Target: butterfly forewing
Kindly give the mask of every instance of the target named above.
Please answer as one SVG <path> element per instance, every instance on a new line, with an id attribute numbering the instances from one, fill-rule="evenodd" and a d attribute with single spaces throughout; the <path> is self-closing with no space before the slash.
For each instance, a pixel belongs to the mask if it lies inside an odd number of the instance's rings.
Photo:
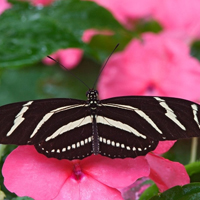
<path id="1" fill-rule="evenodd" d="M 137 130 L 140 134 L 150 138 L 154 140 L 175 140 L 181 138 L 185 138 L 197 136 L 200 136 L 200 127 L 199 122 L 200 116 L 199 109 L 200 111 L 200 106 L 190 101 L 185 100 L 176 98 L 158 97 L 131 96 L 129 97 L 119 97 L 103 100 L 101 102 L 101 115 L 105 112 L 104 116 L 112 116 L 112 119 L 114 119 L 130 126 Z"/>

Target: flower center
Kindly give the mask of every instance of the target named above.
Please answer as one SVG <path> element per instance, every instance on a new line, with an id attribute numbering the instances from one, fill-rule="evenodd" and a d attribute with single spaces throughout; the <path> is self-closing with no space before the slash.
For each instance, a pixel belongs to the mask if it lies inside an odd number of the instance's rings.
<path id="1" fill-rule="evenodd" d="M 149 84 L 151 85 L 148 85 L 147 89 L 146 89 L 148 93 L 152 93 L 153 92 L 155 88 L 153 84 Z"/>
<path id="2" fill-rule="evenodd" d="M 78 163 L 74 163 L 73 174 L 74 175 L 72 175 L 74 179 L 78 181 L 81 180 L 84 175 L 81 169 L 81 167 L 79 163 L 77 162 Z"/>
<path id="3" fill-rule="evenodd" d="M 151 83 L 150 82 L 148 86 L 147 84 L 146 90 L 144 94 L 148 96 L 156 95 L 157 91 L 157 89 L 155 85 L 156 84 Z"/>

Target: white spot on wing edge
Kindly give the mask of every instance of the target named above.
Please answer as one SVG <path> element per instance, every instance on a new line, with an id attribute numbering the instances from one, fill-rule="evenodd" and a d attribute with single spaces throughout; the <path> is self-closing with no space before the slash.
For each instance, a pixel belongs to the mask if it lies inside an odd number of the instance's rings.
<path id="1" fill-rule="evenodd" d="M 22 104 L 22 108 L 18 114 L 16 115 L 13 126 L 11 128 L 6 135 L 7 137 L 11 135 L 18 126 L 23 122 L 25 118 L 23 116 L 25 112 L 29 109 L 29 107 L 33 102 L 34 101 L 30 101 L 28 102 L 23 105 Z"/>
<path id="2" fill-rule="evenodd" d="M 116 144 L 116 147 L 120 147 L 120 143 L 118 141 Z"/>
<path id="3" fill-rule="evenodd" d="M 55 152 L 60 153 L 60 149 L 56 149 L 58 150 Z"/>
<path id="4" fill-rule="evenodd" d="M 186 130 L 186 129 L 177 118 L 177 117 L 174 112 L 167 104 L 165 100 L 159 97 L 154 97 L 159 103 L 166 111 L 165 115 L 179 126 L 182 130 Z"/>

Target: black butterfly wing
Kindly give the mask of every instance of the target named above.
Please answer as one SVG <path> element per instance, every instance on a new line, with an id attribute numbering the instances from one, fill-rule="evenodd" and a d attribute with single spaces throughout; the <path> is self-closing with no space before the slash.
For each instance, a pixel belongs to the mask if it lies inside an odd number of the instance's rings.
<path id="1" fill-rule="evenodd" d="M 175 98 L 161 97 L 131 96 L 129 97 L 119 97 L 102 100 L 98 110 L 98 117 L 97 117 L 100 140 L 100 144 L 101 154 L 113 157 L 135 157 L 139 155 L 144 155 L 150 151 L 155 149 L 159 141 L 168 140 L 176 140 L 181 138 L 200 137 L 200 126 L 199 122 L 200 116 L 199 109 L 200 111 L 200 106 L 190 101 Z"/>
<path id="2" fill-rule="evenodd" d="M 140 155 L 144 155 L 155 149 L 159 141 L 166 140 L 175 140 L 181 138 L 186 138 L 200 136 L 200 126 L 199 122 L 200 116 L 199 112 L 200 108 L 198 104 L 185 100 L 181 99 L 162 97 L 146 97 L 132 96 L 130 97 L 118 97 L 99 101 L 97 107 L 91 107 L 85 101 L 72 99 L 56 99 L 29 101 L 7 105 L 0 107 L 0 143 L 21 145 L 30 144 L 35 145 L 37 151 L 49 157 L 54 157 L 58 159 L 70 159 L 83 158 L 92 154 L 94 147 L 93 139 L 98 137 L 100 145 L 100 153 L 112 158 L 119 157 L 135 157 Z M 91 124 L 95 117 L 94 125 Z"/>
<path id="3" fill-rule="evenodd" d="M 72 159 L 74 158 L 87 156 L 91 154 L 92 148 L 91 139 L 92 127 L 91 120 L 87 116 L 89 111 L 85 103 L 85 101 L 72 99 L 49 99 L 45 100 L 40 100 L 23 102 L 11 104 L 0 107 L 0 143 L 7 144 L 15 144 L 19 145 L 34 144 L 38 152 L 42 153 L 48 157 L 54 157 L 59 159 L 64 158 Z M 75 122 L 74 124 L 70 124 L 71 122 Z"/>

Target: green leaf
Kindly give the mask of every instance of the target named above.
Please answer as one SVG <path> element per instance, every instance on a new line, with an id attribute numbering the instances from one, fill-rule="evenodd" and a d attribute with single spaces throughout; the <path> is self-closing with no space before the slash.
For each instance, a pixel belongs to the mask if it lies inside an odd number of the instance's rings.
<path id="1" fill-rule="evenodd" d="M 164 157 L 172 161 L 174 161 L 182 163 L 184 165 L 188 164 L 190 160 L 191 146 L 191 139 L 180 139 L 182 140 L 178 140 L 170 150 L 163 155 L 163 157 Z M 198 148 L 198 152 L 200 152 L 200 148 Z"/>
<path id="2" fill-rule="evenodd" d="M 195 200 L 200 199 L 200 183 L 193 183 L 182 186 L 176 186 L 158 195 L 151 198 L 150 200 Z"/>
<path id="3" fill-rule="evenodd" d="M 19 197 L 12 199 L 13 200 L 34 200 L 32 198 L 28 197 Z"/>
<path id="4" fill-rule="evenodd" d="M 190 177 L 190 182 L 200 182 L 200 162 L 193 162 L 195 163 L 191 163 L 185 166 L 186 169 L 188 174 Z"/>
<path id="5" fill-rule="evenodd" d="M 138 34 L 144 33 L 145 32 L 149 32 L 158 33 L 162 31 L 162 27 L 161 26 L 158 22 L 153 20 L 147 21 L 143 19 L 141 19 L 137 21 L 134 28 Z"/>
<path id="6" fill-rule="evenodd" d="M 1 143 L 1 146 L 4 146 L 3 152 L 1 152 L 0 168 L 2 169 L 3 164 L 8 154 L 15 148 L 16 148 L 16 145 L 2 145 Z M 12 199 L 12 198 L 17 196 L 15 194 L 8 191 L 5 187 L 3 183 L 4 183 L 4 179 L 1 173 L 0 175 L 0 181 L 1 189 L 6 196 L 5 200 L 6 199 Z"/>
<path id="7" fill-rule="evenodd" d="M 6 197 L 3 191 L 2 192 L 0 187 L 0 200 L 2 200 Z"/>
<path id="8" fill-rule="evenodd" d="M 139 199 L 140 200 L 148 200 L 152 197 L 158 194 L 159 190 L 157 186 L 155 185 L 157 184 L 153 184 L 153 185 L 146 189 L 142 194 Z"/>
<path id="9" fill-rule="evenodd" d="M 86 44 L 81 41 L 81 36 L 85 30 L 93 28 L 102 30 L 109 29 L 116 32 L 123 29 L 120 25 L 107 10 L 99 6 L 93 2 L 82 1 L 78 0 L 63 0 L 61 1 L 56 1 L 53 5 L 46 7 L 35 7 L 20 1 L 13 4 L 12 8 L 5 11 L 0 17 L 0 59 L 0 67 L 18 67 L 32 64 L 40 60 L 46 56 L 59 49 L 73 47 L 83 48 L 89 56 L 94 56 L 94 52 Z"/>
<path id="10" fill-rule="evenodd" d="M 113 50 L 116 45 L 119 44 L 118 48 L 115 50 L 115 54 L 118 51 L 122 51 L 125 47 L 130 41 L 131 40 L 137 36 L 132 33 L 132 34 L 129 32 L 125 32 L 125 35 L 124 33 L 122 38 L 119 33 L 111 36 L 107 35 L 94 35 L 89 45 L 96 53 L 98 56 L 98 60 L 99 60 L 103 63 Z"/>
<path id="11" fill-rule="evenodd" d="M 197 59 L 200 60 L 200 41 L 196 41 L 192 44 L 191 49 L 191 50 L 190 54 Z"/>

